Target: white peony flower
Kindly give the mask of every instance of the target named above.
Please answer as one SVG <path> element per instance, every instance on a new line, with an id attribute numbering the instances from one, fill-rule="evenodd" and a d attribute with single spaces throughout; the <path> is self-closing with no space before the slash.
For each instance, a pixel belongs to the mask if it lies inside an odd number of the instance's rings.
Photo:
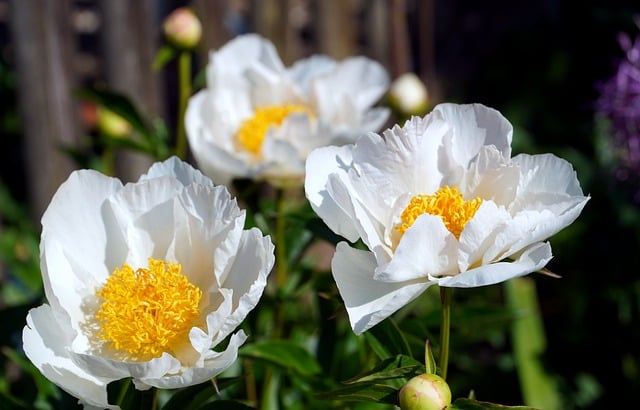
<path id="1" fill-rule="evenodd" d="M 246 336 L 242 330 L 231 335 L 226 350 L 218 352 L 211 349 L 232 333 L 260 299 L 274 261 L 272 242 L 257 229 L 244 230 L 245 211 L 240 210 L 224 186 L 214 186 L 212 181 L 186 163 L 174 158 L 155 164 L 137 182 L 124 185 L 118 180 L 91 170 L 76 171 L 62 184 L 42 218 L 41 267 L 48 304 L 30 310 L 23 333 L 23 344 L 26 355 L 46 377 L 89 407 L 118 408 L 108 403 L 106 386 L 111 381 L 131 377 L 138 389 L 183 387 L 203 382 L 219 374 L 233 363 Z"/>
<path id="2" fill-rule="evenodd" d="M 355 249 L 344 242 L 339 243 L 332 261 L 333 274 L 349 315 L 353 330 L 359 334 L 375 325 L 415 298 L 431 285 L 450 287 L 473 287 L 493 284 L 539 270 L 552 258 L 550 245 L 545 240 L 576 220 L 589 198 L 584 196 L 574 171 L 569 163 L 550 154 L 511 156 L 512 126 L 499 112 L 479 104 L 469 105 L 441 104 L 423 118 L 414 117 L 401 128 L 397 126 L 384 132 L 384 138 L 371 132 L 352 145 L 319 148 L 311 153 L 306 164 L 306 194 L 314 210 L 332 230 L 352 242 L 361 239 L 368 250 Z"/>
<path id="3" fill-rule="evenodd" d="M 326 56 L 317 55 L 297 62 L 289 68 L 284 67 L 272 42 L 254 34 L 236 37 L 219 50 L 211 53 L 207 71 L 207 88 L 194 95 L 190 100 L 186 111 L 185 124 L 191 150 L 200 168 L 219 183 L 227 183 L 234 178 L 266 179 L 275 184 L 303 184 L 305 159 L 312 149 L 328 145 L 340 145 L 354 141 L 359 134 L 380 129 L 388 117 L 388 108 L 371 108 L 385 93 L 389 84 L 388 75 L 381 65 L 364 57 L 354 57 L 337 62 Z"/>

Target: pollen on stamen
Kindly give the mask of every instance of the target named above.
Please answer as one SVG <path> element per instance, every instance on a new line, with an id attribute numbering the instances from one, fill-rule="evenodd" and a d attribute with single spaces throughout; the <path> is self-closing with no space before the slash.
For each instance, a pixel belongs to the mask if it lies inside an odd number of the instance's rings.
<path id="1" fill-rule="evenodd" d="M 258 154 L 268 131 L 270 126 L 279 127 L 289 115 L 295 113 L 306 113 L 313 117 L 313 113 L 306 107 L 302 105 L 291 104 L 279 105 L 260 107 L 255 110 L 254 116 L 244 121 L 239 128 L 237 135 L 238 140 L 243 147 L 254 154 Z"/>
<path id="2" fill-rule="evenodd" d="M 401 215 L 401 223 L 394 228 L 403 233 L 412 225 L 419 216 L 425 213 L 436 215 L 441 217 L 447 229 L 458 239 L 467 222 L 475 215 L 475 213 L 482 203 L 482 199 L 478 197 L 470 200 L 464 200 L 462 195 L 456 187 L 444 186 L 432 195 L 426 195 L 422 194 L 412 197 L 409 203 Z"/>
<path id="3" fill-rule="evenodd" d="M 186 276 L 182 274 L 180 264 L 149 258 L 148 267 L 135 269 L 126 264 L 115 270 L 109 277 L 104 286 L 95 293 L 101 300 L 101 304 L 95 316 L 99 324 L 98 338 L 119 357 L 132 361 L 144 361 L 161 356 L 163 352 L 174 353 L 173 346 L 185 340 L 200 314 L 199 304 L 203 292 L 190 282 Z"/>

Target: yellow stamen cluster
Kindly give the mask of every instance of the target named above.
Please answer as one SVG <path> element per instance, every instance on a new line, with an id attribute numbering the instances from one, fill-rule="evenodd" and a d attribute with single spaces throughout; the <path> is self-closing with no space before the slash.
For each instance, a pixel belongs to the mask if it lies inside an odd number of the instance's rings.
<path id="1" fill-rule="evenodd" d="M 240 143 L 243 147 L 254 154 L 258 154 L 269 129 L 272 126 L 279 127 L 290 114 L 295 113 L 305 113 L 312 115 L 311 110 L 301 105 L 289 104 L 287 105 L 282 105 L 266 106 L 255 110 L 254 116 L 244 121 L 240 127 L 237 136 Z"/>
<path id="2" fill-rule="evenodd" d="M 462 195 L 456 187 L 445 186 L 441 188 L 433 195 L 417 195 L 412 198 L 409 204 L 401 214 L 402 223 L 395 228 L 403 233 L 412 225 L 419 216 L 425 213 L 436 215 L 441 217 L 447 229 L 458 239 L 467 222 L 473 217 L 475 213 L 482 203 L 482 199 L 478 197 L 470 200 L 464 200 Z"/>
<path id="3" fill-rule="evenodd" d="M 195 321 L 200 315 L 199 304 L 202 294 L 201 290 L 189 282 L 186 276 L 181 273 L 181 265 L 160 260 L 149 258 L 148 268 L 140 268 L 134 271 L 127 263 L 112 273 L 103 287 L 95 292 L 103 301 L 95 317 L 100 325 L 99 338 L 118 353 L 131 361 L 142 361 L 161 356 L 163 352 L 173 353 L 172 346 L 186 338 Z"/>

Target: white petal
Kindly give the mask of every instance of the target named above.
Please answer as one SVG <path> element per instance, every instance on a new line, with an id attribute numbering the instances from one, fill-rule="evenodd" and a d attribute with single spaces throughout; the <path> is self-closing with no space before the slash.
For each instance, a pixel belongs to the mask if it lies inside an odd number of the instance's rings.
<path id="1" fill-rule="evenodd" d="M 95 289 L 101 284 L 91 275 L 95 272 L 86 271 L 84 267 L 75 262 L 72 258 L 67 257 L 65 250 L 61 244 L 53 238 L 41 241 L 41 263 L 44 285 L 47 298 L 59 324 L 68 327 L 64 333 L 68 344 L 77 343 L 86 346 L 88 342 L 82 331 L 82 325 L 86 318 L 86 314 L 83 307 L 88 296 L 95 294 Z"/>
<path id="2" fill-rule="evenodd" d="M 243 229 L 245 218 L 245 211 L 240 209 L 234 199 L 232 200 L 228 191 L 223 185 L 212 188 L 195 185 L 184 190 L 179 197 L 179 206 L 175 209 L 176 219 L 184 220 L 182 228 L 176 227 L 175 259 L 182 264 L 184 273 L 194 285 L 206 290 L 214 283 L 218 285 L 225 280 L 228 261 L 233 259 L 236 255 Z"/>
<path id="3" fill-rule="evenodd" d="M 120 190 L 123 185 L 116 179 L 105 176 L 95 171 L 83 170 L 73 172 L 57 191 L 42 218 L 41 258 L 50 264 L 59 261 L 64 264 L 63 269 L 42 262 L 41 266 L 45 280 L 50 286 L 45 288 L 48 296 L 57 291 L 49 287 L 68 286 L 74 287 L 74 283 L 81 287 L 82 282 L 99 282 L 109 274 L 104 265 L 104 261 L 109 258 L 106 245 L 110 227 L 104 223 L 101 217 L 103 203 L 107 198 Z M 64 251 L 55 257 L 45 255 L 48 251 L 47 243 L 55 241 Z M 78 265 L 83 268 L 72 272 L 67 269 Z M 68 256 L 74 261 L 72 266 L 64 261 Z"/>
<path id="4" fill-rule="evenodd" d="M 404 234 L 389 264 L 376 269 L 374 280 L 386 282 L 400 282 L 429 277 L 429 275 L 438 276 L 455 273 L 457 268 L 457 249 L 458 243 L 456 239 L 446 228 L 441 218 L 433 215 L 423 214 L 415 220 L 413 224 Z"/>
<path id="5" fill-rule="evenodd" d="M 178 158 L 174 156 L 162 162 L 157 162 L 152 165 L 146 174 L 142 175 L 139 180 L 140 181 L 167 176 L 174 177 L 185 186 L 193 184 L 198 184 L 208 186 L 213 186 L 213 182 L 199 171 L 186 162 L 182 161 Z"/>
<path id="6" fill-rule="evenodd" d="M 354 57 L 345 60 L 337 65 L 333 71 L 327 75 L 318 77 L 313 80 L 312 95 L 316 102 L 319 116 L 323 118 L 334 118 L 339 115 L 339 111 L 343 111 L 345 98 L 350 99 L 356 112 L 361 112 L 369 108 L 376 103 L 388 88 L 389 84 L 388 74 L 380 64 L 372 60 L 362 57 Z"/>
<path id="7" fill-rule="evenodd" d="M 483 145 L 494 145 L 506 159 L 511 157 L 512 126 L 498 111 L 480 104 L 468 104 L 462 105 L 445 103 L 447 104 L 440 104 L 434 108 L 433 112 L 439 114 L 453 129 L 451 144 L 451 152 L 452 158 L 465 169 L 471 160 L 475 158 Z"/>
<path id="8" fill-rule="evenodd" d="M 175 357 L 165 352 L 161 356 L 145 362 L 126 362 L 115 360 L 100 356 L 95 355 L 70 352 L 70 357 L 76 365 L 95 376 L 100 377 L 119 379 L 126 377 L 140 378 L 145 377 L 160 377 L 166 374 L 178 372 L 181 368 L 181 364 Z"/>
<path id="9" fill-rule="evenodd" d="M 184 369 L 181 373 L 160 378 L 144 377 L 133 381 L 139 389 L 147 386 L 151 386 L 163 389 L 170 389 L 190 386 L 204 382 L 212 378 L 221 373 L 229 367 L 236 361 L 239 347 L 246 341 L 246 336 L 242 330 L 231 336 L 228 346 L 224 352 L 212 352 L 204 362 L 204 367 L 190 368 Z"/>
<path id="10" fill-rule="evenodd" d="M 493 256 L 490 260 L 486 256 L 491 248 L 495 245 L 497 237 L 511 221 L 511 217 L 503 207 L 499 207 L 492 201 L 484 201 L 476 212 L 474 216 L 465 226 L 460 236 L 458 254 L 459 271 L 463 272 L 474 266 L 485 263 L 489 263 L 493 261 Z"/>
<path id="11" fill-rule="evenodd" d="M 509 158 L 503 157 L 499 151 L 493 146 L 485 146 L 481 148 L 477 157 L 471 164 L 465 174 L 462 189 L 467 199 L 478 197 L 484 200 L 490 200 L 499 205 L 508 206 L 512 203 L 517 193 L 520 174 L 520 168 L 514 164 L 510 164 Z"/>
<path id="12" fill-rule="evenodd" d="M 526 249 L 518 257 L 514 262 L 500 262 L 484 265 L 459 274 L 458 275 L 444 278 L 433 278 L 439 286 L 464 288 L 490 285 L 498 283 L 542 269 L 549 261 L 552 257 L 550 244 L 545 242 L 543 243 L 537 243 Z"/>
<path id="13" fill-rule="evenodd" d="M 189 339 L 193 348 L 201 355 L 191 367 L 201 366 L 206 352 L 218 343 L 213 341 L 215 336 L 216 338 L 232 311 L 233 295 L 233 290 L 224 288 L 216 291 L 210 298 L 210 305 L 203 309 L 211 312 L 207 314 L 206 321 L 206 329 L 204 330 L 198 327 L 194 327 L 190 330 Z"/>
<path id="14" fill-rule="evenodd" d="M 278 55 L 277 51 L 272 43 L 259 35 L 253 34 L 246 34 L 238 36 L 231 40 L 216 52 L 212 53 L 212 58 L 216 60 L 216 64 L 222 69 L 229 71 L 237 71 L 241 72 L 258 64 L 262 65 L 276 72 L 284 72 L 284 66 Z"/>
<path id="15" fill-rule="evenodd" d="M 375 249 L 381 246 L 385 248 L 385 227 L 381 220 L 377 219 L 370 207 L 372 203 L 367 201 L 359 196 L 362 191 L 358 192 L 353 186 L 350 186 L 351 179 L 345 180 L 339 178 L 337 173 L 329 176 L 327 187 L 328 193 L 343 210 L 346 213 L 350 215 L 358 235 L 370 249 Z"/>
<path id="16" fill-rule="evenodd" d="M 413 195 L 422 193 L 429 194 L 435 192 L 441 185 L 443 170 L 439 161 L 438 152 L 443 140 L 449 131 L 448 125 L 431 114 L 423 119 L 415 117 L 405 123 L 402 128 L 397 126 L 384 132 L 384 139 L 371 134 L 358 140 L 353 156 L 363 184 L 367 185 L 372 197 L 377 196 L 376 202 L 380 202 L 385 208 L 391 206 L 397 197 L 408 193 Z"/>
<path id="17" fill-rule="evenodd" d="M 224 337 L 230 333 L 245 319 L 247 315 L 257 304 L 266 285 L 266 279 L 272 268 L 275 260 L 274 253 L 274 247 L 269 236 L 264 237 L 257 227 L 244 232 L 234 263 L 221 287 L 233 290 L 233 312 L 226 320 L 224 325 L 214 342 Z"/>
<path id="18" fill-rule="evenodd" d="M 355 249 L 348 246 L 346 242 L 339 242 L 332 263 L 332 272 L 346 308 L 352 328 L 356 334 L 360 334 L 377 324 L 414 299 L 435 282 L 425 281 L 414 281 L 395 283 L 378 282 L 373 279 L 373 272 L 376 266 L 376 260 L 370 252 Z"/>
<path id="19" fill-rule="evenodd" d="M 358 234 L 352 219 L 353 212 L 343 209 L 329 193 L 326 188 L 329 176 L 334 173 L 346 178 L 346 171 L 351 163 L 351 146 L 336 147 L 331 146 L 313 150 L 308 157 L 306 163 L 305 194 L 316 214 L 336 233 L 353 242 L 357 240 Z"/>
<path id="20" fill-rule="evenodd" d="M 190 98 L 185 115 L 185 126 L 191 151 L 200 169 L 217 184 L 228 184 L 232 177 L 236 175 L 241 176 L 248 175 L 249 171 L 247 165 L 234 151 L 232 139 L 242 118 L 249 116 L 252 111 L 247 97 L 244 112 L 239 109 L 237 102 L 211 101 L 209 90 L 202 90 Z M 217 99 L 223 99 L 224 93 L 214 93 Z M 233 98 L 237 98 L 237 90 Z M 236 115 L 237 119 L 229 118 Z M 218 109 L 217 104 L 223 108 Z"/>
<path id="21" fill-rule="evenodd" d="M 519 154 L 511 160 L 521 167 L 522 176 L 520 185 L 520 189 L 525 192 L 551 192 L 564 193 L 570 196 L 583 196 L 576 173 L 570 163 L 563 159 L 559 158 L 552 154 L 529 155 L 525 154 Z"/>
<path id="22" fill-rule="evenodd" d="M 177 193 L 181 191 L 183 187 L 177 179 L 169 177 L 160 177 L 133 184 L 128 184 L 121 190 L 109 198 L 105 205 L 105 214 L 109 214 L 115 225 L 119 227 L 127 246 L 125 255 L 120 254 L 123 249 L 116 245 L 113 249 L 109 248 L 109 256 L 108 261 L 115 264 L 106 266 L 111 271 L 126 262 L 135 267 L 146 266 L 149 257 L 164 258 L 168 248 L 173 239 L 174 213 L 174 199 Z M 122 259 L 123 255 L 127 259 Z"/>
<path id="23" fill-rule="evenodd" d="M 314 56 L 296 61 L 288 70 L 287 74 L 293 83 L 295 83 L 303 94 L 308 94 L 311 81 L 316 77 L 329 73 L 334 69 L 337 63 L 329 57 L 324 55 L 314 55 Z"/>
<path id="24" fill-rule="evenodd" d="M 375 132 L 381 129 L 384 125 L 388 119 L 391 113 L 390 109 L 383 107 L 376 107 L 366 111 L 361 118 L 360 123 L 358 128 L 362 131 L 358 134 L 363 134 L 363 131 L 371 131 Z M 355 141 L 355 137 L 351 142 Z"/>
<path id="25" fill-rule="evenodd" d="M 327 145 L 329 135 L 314 132 L 312 121 L 308 114 L 302 113 L 291 113 L 284 121 L 278 129 L 274 132 L 269 133 L 263 143 L 263 154 L 267 159 L 276 161 L 281 163 L 292 162 L 296 163 L 295 167 L 289 165 L 290 168 L 300 168 L 299 162 L 301 165 L 300 174 L 303 175 L 304 171 L 304 161 L 312 149 Z M 269 152 L 269 144 L 274 141 L 278 141 L 285 142 L 295 149 L 292 153 L 284 152 L 277 156 Z M 282 155 L 290 155 L 288 158 Z"/>
<path id="26" fill-rule="evenodd" d="M 72 362 L 67 352 L 66 337 L 65 333 L 58 325 L 48 305 L 44 305 L 31 310 L 27 316 L 27 324 L 23 331 L 23 347 L 26 355 L 45 377 L 73 396 L 78 397 L 83 404 L 101 408 L 118 409 L 118 406 L 108 404 L 107 393 L 107 384 L 118 378 L 103 378 L 97 377 L 92 373 L 86 372 Z"/>
<path id="27" fill-rule="evenodd" d="M 295 179 L 302 183 L 304 175 L 305 161 L 298 150 L 294 145 L 287 141 L 268 138 L 263 144 L 262 148 L 262 152 L 264 156 L 265 162 L 259 170 L 254 176 L 257 179 L 264 177 L 271 178 L 286 178 Z"/>

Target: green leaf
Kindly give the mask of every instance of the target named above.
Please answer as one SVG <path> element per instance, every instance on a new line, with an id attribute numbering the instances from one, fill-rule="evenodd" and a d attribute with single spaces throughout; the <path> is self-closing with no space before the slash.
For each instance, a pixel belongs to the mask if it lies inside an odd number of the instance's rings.
<path id="1" fill-rule="evenodd" d="M 343 383 L 348 384 L 394 379 L 402 378 L 404 379 L 408 379 L 424 372 L 424 365 L 418 361 L 410 357 L 403 355 L 397 355 L 397 356 L 385 359 L 373 368 L 373 369 Z"/>
<path id="2" fill-rule="evenodd" d="M 321 399 L 364 401 L 383 403 L 397 404 L 397 400 L 398 390 L 411 378 L 419 374 L 424 373 L 424 366 L 416 360 L 410 357 L 402 355 L 397 355 L 396 357 L 388 358 L 380 363 L 371 370 L 347 381 L 343 382 L 346 386 L 318 394 L 317 397 Z"/>
<path id="3" fill-rule="evenodd" d="M 286 370 L 302 376 L 311 376 L 320 374 L 322 369 L 312 354 L 303 348 L 296 344 L 288 341 L 280 340 L 268 341 L 260 342 L 244 346 L 239 352 L 240 356 L 253 359 L 265 361 Z"/>
<path id="4" fill-rule="evenodd" d="M 553 409 L 562 408 L 562 401 L 559 395 L 556 384 L 551 376 L 544 368 L 540 359 L 546 349 L 546 341 L 542 319 L 538 307 L 535 283 L 531 278 L 522 277 L 505 282 L 505 288 L 508 302 L 512 310 L 517 313 L 512 325 L 512 341 L 523 398 L 526 404 L 546 409 Z"/>
<path id="5" fill-rule="evenodd" d="M 177 51 L 173 46 L 165 45 L 158 50 L 154 59 L 152 66 L 153 70 L 156 71 L 160 70 L 163 67 L 177 55 Z"/>
<path id="6" fill-rule="evenodd" d="M 413 356 L 408 343 L 401 331 L 391 318 L 386 319 L 365 333 L 365 339 L 379 358 L 382 359 L 401 354 L 402 355 Z"/>
<path id="7" fill-rule="evenodd" d="M 255 408 L 240 402 L 231 400 L 217 400 L 219 401 L 210 402 L 203 406 L 196 408 L 199 410 L 240 410 L 255 409 Z"/>
<path id="8" fill-rule="evenodd" d="M 472 399 L 461 398 L 456 400 L 455 400 L 453 404 L 448 407 L 447 406 L 447 410 L 493 410 L 507 409 L 522 410 L 537 410 L 536 408 L 524 406 L 509 406 L 503 405 L 487 402 L 472 400 Z"/>
<path id="9" fill-rule="evenodd" d="M 427 340 L 425 343 L 425 373 L 430 374 L 435 374 L 437 369 L 437 365 L 434 358 L 429 341 Z"/>
<path id="10" fill-rule="evenodd" d="M 380 403 L 397 404 L 398 400 L 398 388 L 386 384 L 366 383 L 360 383 L 351 385 L 316 395 L 317 399 L 325 400 L 365 401 Z"/>

